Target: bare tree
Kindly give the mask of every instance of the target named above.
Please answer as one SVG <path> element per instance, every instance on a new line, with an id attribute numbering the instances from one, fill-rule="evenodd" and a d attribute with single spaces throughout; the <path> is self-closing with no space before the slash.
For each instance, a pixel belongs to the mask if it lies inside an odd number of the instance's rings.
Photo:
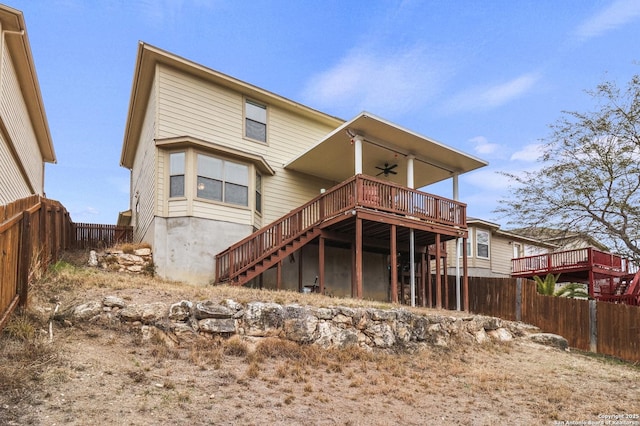
<path id="1" fill-rule="evenodd" d="M 539 159 L 540 167 L 537 172 L 503 173 L 516 184 L 511 187 L 509 198 L 502 200 L 501 205 L 496 211 L 508 217 L 510 223 L 531 228 L 544 227 L 575 232 L 585 232 L 609 246 L 615 251 L 640 261 L 640 75 L 635 75 L 622 90 L 615 83 L 606 82 L 587 92 L 596 101 L 596 109 L 585 113 L 565 111 L 560 119 L 551 126 L 552 133 L 545 142 L 543 153 Z"/>

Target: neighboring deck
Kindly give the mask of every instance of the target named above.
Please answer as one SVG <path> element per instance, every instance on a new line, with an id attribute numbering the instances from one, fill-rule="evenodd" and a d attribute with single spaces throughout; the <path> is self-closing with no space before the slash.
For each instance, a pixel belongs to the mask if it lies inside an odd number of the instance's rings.
<path id="1" fill-rule="evenodd" d="M 590 296 L 601 300 L 638 304 L 640 289 L 638 271 L 638 266 L 630 260 L 618 255 L 601 251 L 590 247 L 584 248 L 543 254 L 512 259 L 512 277 L 530 278 L 537 276 L 542 277 L 550 273 L 561 275 L 560 282 L 575 282 L 587 284 Z"/>

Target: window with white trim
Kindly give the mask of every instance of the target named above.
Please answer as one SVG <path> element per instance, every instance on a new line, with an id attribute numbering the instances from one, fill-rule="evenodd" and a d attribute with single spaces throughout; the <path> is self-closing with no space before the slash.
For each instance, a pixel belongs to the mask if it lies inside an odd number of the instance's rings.
<path id="1" fill-rule="evenodd" d="M 249 168 L 247 165 L 241 164 L 202 154 L 197 154 L 197 197 L 217 201 L 244 206 L 248 206 Z"/>
<path id="2" fill-rule="evenodd" d="M 478 258 L 489 258 L 489 246 L 490 234 L 488 231 L 480 230 L 476 230 L 476 252 Z"/>
<path id="3" fill-rule="evenodd" d="M 169 197 L 184 197 L 185 173 L 185 152 L 174 152 L 169 155 L 169 174 L 170 176 L 169 181 L 170 190 Z"/>
<path id="4" fill-rule="evenodd" d="M 263 142 L 267 142 L 267 110 L 266 106 L 257 103 L 246 99 L 245 104 L 245 136 L 248 138 Z"/>
<path id="5" fill-rule="evenodd" d="M 255 188 L 255 208 L 256 212 L 261 213 L 262 213 L 262 176 L 258 173 L 256 173 Z"/>

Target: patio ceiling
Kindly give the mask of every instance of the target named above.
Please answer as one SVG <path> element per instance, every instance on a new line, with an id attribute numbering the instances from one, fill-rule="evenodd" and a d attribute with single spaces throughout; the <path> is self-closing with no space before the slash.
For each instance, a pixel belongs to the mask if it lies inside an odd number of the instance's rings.
<path id="1" fill-rule="evenodd" d="M 398 174 L 380 174 L 379 178 L 402 185 L 407 185 L 407 155 L 414 155 L 414 188 L 420 188 L 450 178 L 456 173 L 461 174 L 486 166 L 488 163 L 431 139 L 408 130 L 368 113 L 364 112 L 343 124 L 311 148 L 287 164 L 285 168 L 337 182 L 341 182 L 353 176 L 355 168 L 354 146 L 348 133 L 359 135 L 363 138 L 363 174 L 375 176 L 382 172 L 377 167 L 398 164 L 393 170 Z"/>

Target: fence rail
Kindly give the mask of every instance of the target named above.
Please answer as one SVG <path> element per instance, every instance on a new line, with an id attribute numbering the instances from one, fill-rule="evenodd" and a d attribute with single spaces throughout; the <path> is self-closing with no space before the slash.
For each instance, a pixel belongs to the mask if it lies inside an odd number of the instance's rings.
<path id="1" fill-rule="evenodd" d="M 32 274 L 45 271 L 50 263 L 58 260 L 62 250 L 107 247 L 115 243 L 131 241 L 131 227 L 121 227 L 110 225 L 78 224 L 73 223 L 68 212 L 61 203 L 34 195 L 0 207 L 0 330 L 4 327 L 13 311 L 19 306 L 26 304 L 28 297 L 28 287 Z"/>

